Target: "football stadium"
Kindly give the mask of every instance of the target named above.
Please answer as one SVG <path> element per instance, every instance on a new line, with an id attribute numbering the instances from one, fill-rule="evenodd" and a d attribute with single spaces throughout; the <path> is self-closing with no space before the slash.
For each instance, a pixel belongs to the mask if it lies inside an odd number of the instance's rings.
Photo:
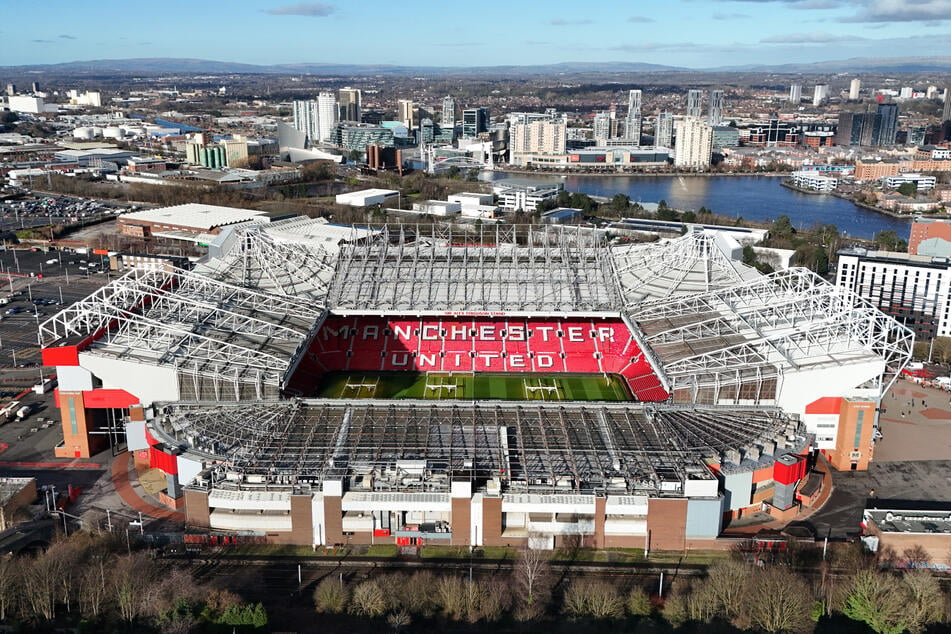
<path id="1" fill-rule="evenodd" d="M 161 501 L 185 512 L 190 528 L 312 546 L 358 543 L 505 545 L 551 548 L 566 544 L 675 550 L 711 545 L 729 522 L 755 511 L 792 519 L 809 500 L 809 470 L 820 455 L 837 469 L 864 469 L 873 457 L 880 398 L 911 358 L 912 332 L 851 293 L 799 267 L 765 275 L 741 264 L 741 246 L 723 234 L 695 229 L 678 238 L 638 244 L 618 242 L 595 230 L 516 226 L 351 228 L 303 217 L 227 228 L 210 243 L 208 255 L 193 270 L 131 271 L 41 324 L 44 363 L 57 366 L 64 441 L 55 452 L 62 457 L 85 457 L 104 449 L 117 428 L 138 464 L 163 470 L 168 484 Z"/>

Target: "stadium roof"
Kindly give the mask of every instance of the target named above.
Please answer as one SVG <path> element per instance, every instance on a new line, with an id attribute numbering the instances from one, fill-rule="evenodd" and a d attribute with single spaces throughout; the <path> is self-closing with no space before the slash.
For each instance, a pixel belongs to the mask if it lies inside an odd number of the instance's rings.
<path id="1" fill-rule="evenodd" d="M 393 233 L 383 233 L 378 240 L 348 245 L 342 249 L 328 304 L 335 313 L 355 312 L 383 314 L 397 312 L 504 311 L 508 314 L 618 313 L 619 301 L 609 252 L 600 236 L 577 232 L 568 235 L 556 230 L 531 228 L 521 237 L 513 227 L 483 227 L 443 229 L 434 227 L 411 233 L 403 229 Z"/>
<path id="2" fill-rule="evenodd" d="M 647 301 L 658 300 L 698 293 L 742 283 L 746 280 L 758 278 L 760 274 L 755 269 L 746 266 L 736 259 L 734 251 L 740 248 L 736 242 L 722 234 L 710 235 L 695 227 L 682 237 L 653 243 L 646 243 L 613 247 L 612 251 L 619 283 L 625 306 L 630 308 Z"/>
<path id="3" fill-rule="evenodd" d="M 305 299 L 277 296 L 237 286 L 184 270 L 164 271 L 133 270 L 58 313 L 40 325 L 40 334 L 43 345 L 86 342 L 85 352 L 154 365 L 175 367 L 179 374 L 258 387 L 249 394 L 238 393 L 234 397 L 261 397 L 265 392 L 275 394 L 292 362 L 311 337 L 321 312 Z"/>
<path id="4" fill-rule="evenodd" d="M 444 401 L 282 401 L 210 406 L 184 403 L 167 406 L 153 432 L 173 445 L 193 438 L 193 448 L 223 461 L 218 470 L 271 476 L 288 484 L 369 476 L 384 490 L 406 490 L 423 483 L 406 480 L 407 470 L 417 470 L 432 487 L 455 478 L 483 482 L 497 477 L 508 491 L 680 491 L 685 478 L 710 477 L 700 461 L 705 455 L 719 462 L 723 452 L 760 444 L 778 455 L 799 447 L 784 448 L 798 426 L 775 409 L 749 408 L 724 409 L 622 404 L 451 403 Z"/>
<path id="5" fill-rule="evenodd" d="M 660 362 L 677 400 L 717 402 L 724 396 L 757 400 L 771 398 L 758 390 L 776 391 L 775 380 L 785 372 L 881 359 L 887 367 L 903 367 L 910 358 L 914 339 L 911 332 L 852 292 L 830 284 L 807 269 L 794 268 L 754 279 L 738 285 L 680 297 L 646 302 L 631 308 L 630 312 Z M 720 388 L 730 384 L 736 389 L 743 385 L 758 392 L 725 395 Z M 697 398 L 701 390 L 709 391 L 707 398 Z"/>
<path id="6" fill-rule="evenodd" d="M 273 233 L 261 227 L 243 227 L 233 234 L 221 238 L 229 243 L 221 257 L 208 259 L 195 267 L 196 273 L 229 283 L 285 297 L 308 301 L 312 307 L 323 307 L 326 302 L 326 296 L 335 273 L 337 245 L 331 241 L 309 238 L 297 227 L 283 228 Z"/>
<path id="7" fill-rule="evenodd" d="M 124 221 L 159 223 L 177 226 L 185 226 L 204 231 L 231 224 L 259 219 L 266 222 L 268 218 L 267 212 L 256 210 L 236 208 L 195 203 L 189 203 L 180 205 L 155 209 L 149 209 L 124 214 L 119 217 Z"/>

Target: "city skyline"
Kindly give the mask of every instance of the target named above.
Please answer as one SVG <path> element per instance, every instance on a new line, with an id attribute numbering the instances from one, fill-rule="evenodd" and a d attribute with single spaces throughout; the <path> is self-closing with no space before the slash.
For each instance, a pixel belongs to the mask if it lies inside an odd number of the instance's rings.
<path id="1" fill-rule="evenodd" d="M 342 2 L 298 2 L 239 0 L 222 7 L 171 0 L 160 10 L 108 0 L 92 5 L 54 0 L 43 5 L 43 13 L 25 8 L 6 16 L 0 32 L 5 45 L 0 65 L 50 64 L 81 60 L 144 58 L 201 58 L 253 64 L 321 63 L 444 66 L 528 65 L 567 62 L 627 61 L 698 68 L 751 64 L 804 63 L 880 55 L 883 49 L 898 51 L 911 46 L 932 56 L 951 55 L 951 0 L 920 0 L 912 4 L 887 0 L 680 0 L 673 2 L 650 0 L 634 5 L 609 0 L 594 13 L 562 0 L 550 1 L 541 12 L 533 2 L 484 2 L 484 19 L 459 20 L 458 14 L 433 1 L 398 5 L 371 0 L 355 5 Z M 519 35 L 507 38 L 505 47 L 492 46 L 502 31 Z"/>

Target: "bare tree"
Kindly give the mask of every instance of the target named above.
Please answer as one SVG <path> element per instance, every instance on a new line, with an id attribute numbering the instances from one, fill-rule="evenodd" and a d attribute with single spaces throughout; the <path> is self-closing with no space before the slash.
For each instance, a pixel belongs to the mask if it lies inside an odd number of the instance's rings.
<path id="1" fill-rule="evenodd" d="M 742 601 L 750 622 L 756 628 L 772 633 L 788 632 L 795 633 L 810 631 L 812 627 L 810 616 L 811 594 L 808 586 L 802 578 L 784 568 L 767 568 L 755 572 L 750 578 L 747 587 L 746 600 Z"/>
<path id="2" fill-rule="evenodd" d="M 412 620 L 410 613 L 404 609 L 401 609 L 388 615 L 387 622 L 393 630 L 395 632 L 400 632 L 403 628 L 407 627 L 411 624 Z"/>
<path id="3" fill-rule="evenodd" d="M 80 575 L 79 584 L 83 611 L 86 616 L 95 619 L 99 618 L 105 601 L 109 591 L 109 581 L 108 577 L 111 571 L 107 572 L 106 561 L 103 557 L 96 557 L 85 566 Z"/>
<path id="4" fill-rule="evenodd" d="M 564 600 L 564 608 L 569 614 L 579 617 L 590 617 L 598 619 L 611 619 L 620 618 L 624 613 L 624 602 L 616 586 L 604 580 L 579 578 L 572 581 L 565 593 Z"/>
<path id="5" fill-rule="evenodd" d="M 549 552 L 526 548 L 519 551 L 514 571 L 516 583 L 523 592 L 521 599 L 529 606 L 533 605 L 541 594 L 548 591 L 550 568 Z"/>
<path id="6" fill-rule="evenodd" d="M 642 587 L 638 586 L 632 588 L 627 597 L 626 604 L 627 613 L 631 616 L 638 617 L 650 615 L 653 608 L 649 595 Z"/>
<path id="7" fill-rule="evenodd" d="M 944 615 L 944 609 L 945 597 L 941 589 L 939 580 L 926 570 L 917 570 L 905 574 L 902 580 L 902 584 L 906 591 L 906 597 L 905 608 L 908 615 L 907 621 L 909 630 L 914 633 L 921 632 L 930 624 L 940 622 Z"/>
<path id="8" fill-rule="evenodd" d="M 385 585 L 393 589 L 393 598 L 395 602 L 415 616 L 425 618 L 431 618 L 440 608 L 437 594 L 433 591 L 437 584 L 437 577 L 430 571 L 419 571 L 407 576 L 400 574 L 392 575 L 392 580 Z"/>
<path id="9" fill-rule="evenodd" d="M 382 588 L 376 580 L 369 580 L 361 583 L 354 588 L 350 608 L 351 612 L 357 615 L 372 618 L 377 618 L 383 615 L 386 611 L 388 607 L 387 597 Z"/>
<path id="10" fill-rule="evenodd" d="M 116 559 L 111 580 L 111 589 L 118 608 L 120 618 L 128 623 L 132 623 L 143 614 L 146 593 L 152 584 L 153 580 L 152 562 L 144 555 L 139 552 L 127 555 L 121 555 Z"/>
<path id="11" fill-rule="evenodd" d="M 5 621 L 8 617 L 16 604 L 17 599 L 22 593 L 20 586 L 23 575 L 23 567 L 20 559 L 16 559 L 9 557 L 2 557 L 0 560 L 0 621 Z"/>
<path id="12" fill-rule="evenodd" d="M 733 619 L 738 613 L 738 609 L 741 604 L 741 598 L 747 587 L 752 571 L 749 565 L 744 561 L 737 559 L 725 559 L 714 563 L 707 569 L 707 577 L 704 583 L 716 604 L 713 609 L 719 614 L 729 619 Z"/>
<path id="13" fill-rule="evenodd" d="M 455 576 L 443 576 L 438 579 L 435 588 L 435 595 L 445 617 L 454 620 L 461 620 L 465 616 L 467 604 L 467 589 L 464 582 L 459 578 Z"/>
<path id="14" fill-rule="evenodd" d="M 57 601 L 59 596 L 59 583 L 58 579 L 61 572 L 61 560 L 58 553 L 48 550 L 41 553 L 28 563 L 24 573 L 23 588 L 26 600 L 34 617 L 49 621 L 55 618 Z"/>
<path id="15" fill-rule="evenodd" d="M 320 582 L 314 592 L 313 598 L 317 612 L 326 613 L 338 614 L 346 611 L 349 597 L 348 589 L 336 578 L 328 576 Z"/>

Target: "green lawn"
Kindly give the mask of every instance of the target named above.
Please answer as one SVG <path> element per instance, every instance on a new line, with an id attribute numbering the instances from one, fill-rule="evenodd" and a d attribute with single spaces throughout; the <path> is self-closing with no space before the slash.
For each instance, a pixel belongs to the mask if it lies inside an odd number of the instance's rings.
<path id="1" fill-rule="evenodd" d="M 485 373 L 467 374 L 396 372 L 334 372 L 326 374 L 317 389 L 317 396 L 324 398 L 432 399 L 570 401 L 627 401 L 632 399 L 623 380 L 616 375 L 554 374 L 520 373 L 506 374 Z"/>

